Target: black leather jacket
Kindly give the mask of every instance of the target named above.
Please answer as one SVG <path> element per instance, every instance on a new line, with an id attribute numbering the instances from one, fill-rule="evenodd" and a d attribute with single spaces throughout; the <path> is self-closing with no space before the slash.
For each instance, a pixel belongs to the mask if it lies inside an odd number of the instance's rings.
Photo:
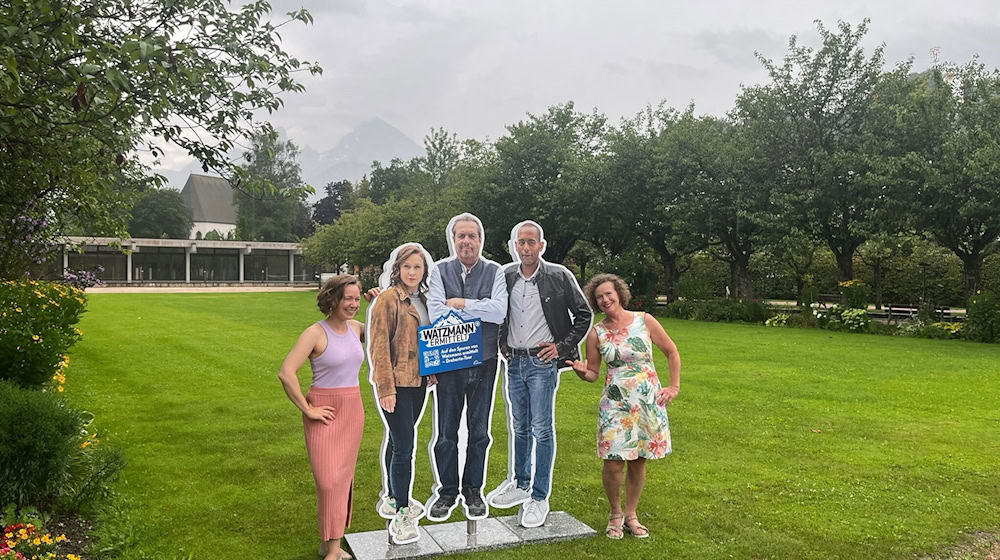
<path id="1" fill-rule="evenodd" d="M 558 368 L 566 367 L 566 360 L 576 360 L 580 358 L 579 345 L 586 335 L 591 325 L 593 314 L 572 273 L 563 266 L 551 264 L 540 259 L 537 283 L 544 316 L 559 353 Z M 504 272 L 508 294 L 511 292 L 518 275 L 519 263 L 511 263 L 505 266 Z M 499 343 L 501 352 L 509 358 L 508 335 L 508 323 L 506 319 L 499 331 Z M 510 313 L 508 302 L 508 318 Z"/>

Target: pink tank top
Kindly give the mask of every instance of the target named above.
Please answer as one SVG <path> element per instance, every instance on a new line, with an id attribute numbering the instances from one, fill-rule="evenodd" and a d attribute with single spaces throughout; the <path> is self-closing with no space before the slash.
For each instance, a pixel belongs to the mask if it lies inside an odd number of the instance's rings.
<path id="1" fill-rule="evenodd" d="M 362 346 L 353 329 L 348 325 L 347 332 L 340 334 L 335 333 L 325 321 L 318 321 L 326 333 L 327 341 L 326 349 L 319 356 L 310 359 L 313 375 L 311 387 L 324 388 L 332 388 L 358 386 L 360 366 L 364 360 L 364 354 Z"/>

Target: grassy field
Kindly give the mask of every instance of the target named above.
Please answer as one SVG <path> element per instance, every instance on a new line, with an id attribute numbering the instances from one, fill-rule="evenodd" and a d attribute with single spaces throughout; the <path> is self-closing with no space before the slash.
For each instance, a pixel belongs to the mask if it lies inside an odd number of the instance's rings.
<path id="1" fill-rule="evenodd" d="M 597 538 L 521 548 L 518 555 L 529 558 L 667 557 L 672 558 L 904 558 L 935 553 L 962 539 L 960 534 L 1000 529 L 1000 345 L 664 320 L 684 359 L 681 394 L 670 409 L 674 454 L 651 464 L 639 514 L 653 535 L 645 541 Z M 81 325 L 85 335 L 72 353 L 66 388 L 74 403 L 94 412 L 103 442 L 124 449 L 129 461 L 122 490 L 127 506 L 119 518 L 133 557 L 217 560 L 244 558 L 313 559 L 318 541 L 313 482 L 305 452 L 300 415 L 287 400 L 276 377 L 279 364 L 301 330 L 319 318 L 312 293 L 257 293 L 245 294 L 93 294 Z M 607 512 L 595 449 L 596 408 L 601 386 L 582 382 L 564 372 L 557 404 L 558 453 L 553 484 L 552 510 L 565 510 L 603 533 Z M 383 432 L 364 368 L 361 374 L 367 417 L 357 475 L 354 532 L 385 527 L 373 508 L 381 485 L 377 455 Z M 488 477 L 489 489 L 505 476 L 507 455 L 505 410 L 498 390 Z M 432 417 L 427 413 L 421 427 L 414 497 L 425 500 L 431 485 L 426 447 Z M 503 551 L 476 555 L 481 558 L 505 558 Z M 658 354 L 657 369 L 666 372 L 663 357 Z M 299 375 L 308 384 L 308 365 Z"/>

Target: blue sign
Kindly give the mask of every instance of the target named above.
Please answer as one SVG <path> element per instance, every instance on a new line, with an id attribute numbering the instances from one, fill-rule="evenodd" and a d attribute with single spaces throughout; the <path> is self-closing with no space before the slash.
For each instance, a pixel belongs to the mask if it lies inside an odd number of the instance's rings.
<path id="1" fill-rule="evenodd" d="M 482 323 L 480 319 L 465 320 L 454 311 L 450 311 L 429 326 L 419 328 L 418 339 L 420 358 L 420 374 L 424 376 L 476 366 L 482 364 Z"/>

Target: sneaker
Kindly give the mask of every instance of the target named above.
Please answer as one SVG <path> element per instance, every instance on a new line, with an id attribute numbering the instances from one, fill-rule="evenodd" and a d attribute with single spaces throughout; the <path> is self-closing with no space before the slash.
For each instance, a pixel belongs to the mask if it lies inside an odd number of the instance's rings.
<path id="1" fill-rule="evenodd" d="M 432 521 L 438 522 L 447 520 L 456 505 L 456 496 L 440 496 L 431 506 L 427 517 Z"/>
<path id="2" fill-rule="evenodd" d="M 518 487 L 515 482 L 511 481 L 505 484 L 506 488 L 498 488 L 488 495 L 488 501 L 491 506 L 499 508 L 510 508 L 525 503 L 531 499 L 529 491 Z"/>
<path id="3" fill-rule="evenodd" d="M 388 496 L 383 496 L 377 506 L 378 514 L 385 519 L 392 519 L 396 514 L 397 509 L 395 499 Z M 424 514 L 424 507 L 418 502 L 411 498 L 409 501 L 409 507 L 412 511 L 415 519 L 421 518 Z"/>
<path id="4" fill-rule="evenodd" d="M 545 524 L 549 510 L 549 503 L 547 499 L 541 500 L 537 500 L 531 499 L 522 506 L 520 517 L 520 526 L 527 528 L 539 527 Z"/>
<path id="5" fill-rule="evenodd" d="M 396 545 L 411 543 L 419 540 L 419 533 L 416 521 L 410 507 L 405 507 L 398 510 L 392 520 L 389 521 L 387 529 L 390 542 Z"/>
<path id="6" fill-rule="evenodd" d="M 470 519 L 484 519 L 488 514 L 488 509 L 482 498 L 480 491 L 477 489 L 472 491 L 463 492 L 463 500 L 465 504 L 466 515 Z"/>

